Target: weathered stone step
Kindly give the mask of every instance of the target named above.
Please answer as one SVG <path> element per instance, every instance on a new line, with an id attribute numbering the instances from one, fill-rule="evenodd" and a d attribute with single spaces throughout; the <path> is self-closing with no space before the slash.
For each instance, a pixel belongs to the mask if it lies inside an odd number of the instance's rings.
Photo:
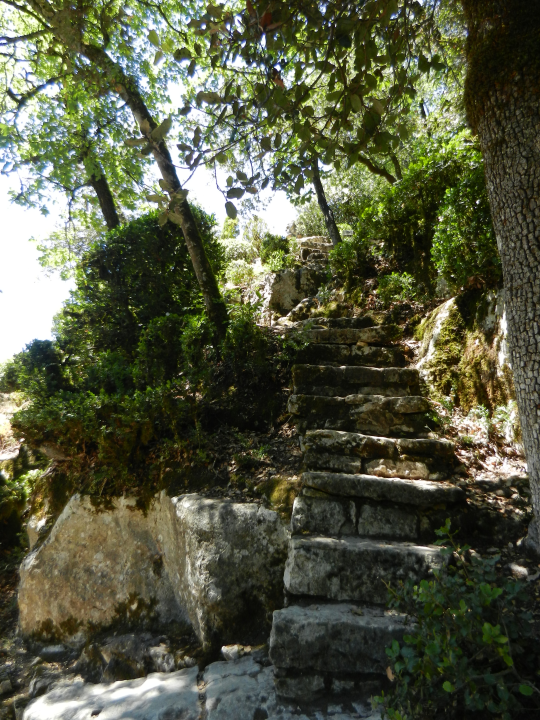
<path id="1" fill-rule="evenodd" d="M 384 605 L 387 598 L 387 590 L 385 583 L 396 586 L 399 581 L 411 580 L 416 582 L 428 575 L 431 570 L 443 568 L 444 557 L 439 548 L 427 546 L 352 537 L 336 538 L 311 536 L 291 538 L 284 576 L 285 589 L 292 595 L 324 598 L 332 600 Z"/>
<path id="2" fill-rule="evenodd" d="M 383 347 L 373 346 L 362 346 L 339 344 L 322 343 L 310 345 L 300 350 L 297 356 L 297 362 L 302 363 L 322 365 L 343 365 L 373 367 L 405 367 L 406 359 L 403 349 L 398 346 Z"/>
<path id="3" fill-rule="evenodd" d="M 303 452 L 310 451 L 331 454 L 367 458 L 382 458 L 392 460 L 415 458 L 435 458 L 441 462 L 452 462 L 454 458 L 455 448 L 454 444 L 448 440 L 428 439 L 395 439 L 334 430 L 309 430 L 301 440 L 301 448 Z"/>
<path id="4" fill-rule="evenodd" d="M 404 616 L 383 611 L 377 608 L 360 608 L 356 605 L 343 603 L 335 604 L 321 604 L 304 606 L 294 605 L 274 612 L 269 651 L 270 659 L 275 667 L 282 671 L 294 670 L 321 676 L 328 674 L 341 675 L 373 673 L 384 674 L 388 663 L 385 648 L 391 645 L 394 639 L 401 641 L 405 632 L 411 629 Z M 276 688 L 280 692 L 280 677 L 284 673 L 277 671 Z"/>
<path id="5" fill-rule="evenodd" d="M 428 542 L 432 541 L 435 530 L 443 525 L 448 514 L 447 510 L 435 512 L 420 512 L 414 508 L 384 506 L 379 503 L 359 502 L 337 498 L 320 497 L 316 491 L 306 488 L 303 494 L 295 499 L 291 521 L 291 530 L 294 535 L 312 534 L 328 537 L 355 536 L 388 540 L 417 541 L 422 537 Z"/>
<path id="6" fill-rule="evenodd" d="M 300 247 L 325 246 L 332 247 L 332 244 L 328 236 L 307 236 L 303 238 L 299 238 L 297 242 Z"/>
<path id="7" fill-rule="evenodd" d="M 391 478 L 360 474 L 350 474 L 326 472 L 309 472 L 302 473 L 301 479 L 304 486 L 332 495 L 354 498 L 361 498 L 379 501 L 384 501 L 420 507 L 432 507 L 443 504 L 458 503 L 466 497 L 462 489 L 448 483 L 406 479 L 402 478 Z"/>
<path id="8" fill-rule="evenodd" d="M 443 466 L 432 458 L 425 461 L 413 460 L 391 460 L 384 458 L 370 460 L 338 455 L 308 451 L 304 456 L 304 469 L 309 470 L 328 471 L 349 474 L 365 474 L 391 478 L 396 477 L 408 479 L 417 479 L 438 481 L 446 479 L 452 474 L 452 468 L 448 466 Z M 437 470 L 433 473 L 430 468 Z"/>
<path id="9" fill-rule="evenodd" d="M 356 394 L 394 396 L 419 395 L 419 374 L 416 369 L 408 368 L 337 367 L 320 365 L 298 364 L 293 366 L 292 373 L 294 389 L 293 394 L 336 396 L 346 396 Z"/>
<path id="10" fill-rule="evenodd" d="M 364 315 L 357 317 L 325 318 L 318 318 L 315 320 L 306 321 L 306 325 L 311 325 L 314 321 L 317 325 L 310 328 L 312 329 L 344 329 L 348 328 L 359 329 L 373 327 L 377 325 L 377 323 L 371 315 Z"/>
<path id="11" fill-rule="evenodd" d="M 347 431 L 357 431 L 362 433 L 379 435 L 410 436 L 429 432 L 430 419 L 427 414 L 430 408 L 428 400 L 420 396 L 390 397 L 371 395 L 352 395 L 345 397 L 334 397 L 307 395 L 291 395 L 288 404 L 289 412 L 297 418 L 296 422 L 301 433 L 309 429 L 317 429 L 328 428 Z"/>
<path id="12" fill-rule="evenodd" d="M 358 329 L 349 327 L 341 328 L 337 327 L 325 329 L 308 329 L 304 331 L 304 335 L 307 340 L 313 343 L 322 343 L 351 344 L 363 343 L 375 345 L 389 345 L 402 337 L 402 329 L 396 325 L 380 325 L 382 326 L 367 327 Z"/>

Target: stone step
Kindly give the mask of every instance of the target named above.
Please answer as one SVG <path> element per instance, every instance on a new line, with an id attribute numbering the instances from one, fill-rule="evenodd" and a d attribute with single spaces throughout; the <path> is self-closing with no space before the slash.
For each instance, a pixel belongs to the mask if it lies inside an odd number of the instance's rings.
<path id="1" fill-rule="evenodd" d="M 269 649 L 269 656 L 273 665 L 281 671 L 299 671 L 306 673 L 340 675 L 376 673 L 384 675 L 389 662 L 385 650 L 396 639 L 401 642 L 404 634 L 412 629 L 404 616 L 379 609 L 342 603 L 334 604 L 321 603 L 307 606 L 293 605 L 274 612 Z M 276 688 L 279 694 L 279 676 L 285 673 L 277 671 Z"/>
<path id="2" fill-rule="evenodd" d="M 335 455 L 328 453 L 321 453 L 309 450 L 305 453 L 303 466 L 305 470 L 326 471 L 349 474 L 365 474 L 388 478 L 420 479 L 424 480 L 439 481 L 448 479 L 452 474 L 452 464 L 442 464 L 434 458 L 430 458 L 398 460 L 392 460 L 385 458 L 379 458 L 371 460 L 341 455 Z"/>
<path id="3" fill-rule="evenodd" d="M 415 508 L 385 506 L 378 503 L 356 502 L 342 498 L 327 499 L 316 491 L 306 488 L 303 494 L 295 499 L 291 521 L 291 530 L 294 535 L 314 534 L 329 537 L 358 536 L 358 537 L 417 542 L 421 539 L 431 543 L 435 535 L 435 530 L 443 525 L 448 515 L 448 510 L 422 512 Z"/>
<path id="4" fill-rule="evenodd" d="M 362 346 L 339 344 L 322 343 L 310 345 L 300 350 L 297 356 L 297 362 L 302 363 L 322 365 L 341 365 L 375 367 L 404 367 L 406 363 L 405 353 L 401 347 L 397 346 L 384 347 L 372 346 Z"/>
<path id="5" fill-rule="evenodd" d="M 386 501 L 399 504 L 427 508 L 443 504 L 451 504 L 463 501 L 465 497 L 464 491 L 460 488 L 449 483 L 406 479 L 381 477 L 372 475 L 309 471 L 302 474 L 301 479 L 304 486 L 331 495 L 353 498 L 360 498 L 378 501 Z"/>
<path id="6" fill-rule="evenodd" d="M 421 459 L 425 462 L 430 457 L 442 463 L 452 463 L 455 457 L 455 444 L 447 440 L 414 438 L 402 438 L 396 439 L 328 429 L 330 430 L 308 430 L 301 439 L 301 448 L 303 452 L 317 452 L 327 454 L 348 456 L 373 459 L 381 458 L 396 461 L 400 460 Z"/>
<path id="7" fill-rule="evenodd" d="M 392 397 L 377 395 L 352 395 L 345 397 L 334 397 L 292 394 L 288 400 L 288 411 L 295 416 L 299 430 L 302 434 L 307 430 L 327 428 L 369 434 L 393 436 L 409 436 L 430 432 L 430 418 L 428 414 L 430 405 L 427 399 L 420 396 Z"/>
<path id="8" fill-rule="evenodd" d="M 349 327 L 341 328 L 337 327 L 324 329 L 306 329 L 303 334 L 307 340 L 312 343 L 324 343 L 351 344 L 363 343 L 382 346 L 391 344 L 402 337 L 403 331 L 398 325 L 382 325 L 378 326 L 361 328 L 353 328 Z"/>
<path id="9" fill-rule="evenodd" d="M 442 569 L 445 559 L 438 547 L 416 545 L 409 543 L 393 542 L 352 537 L 336 538 L 310 536 L 291 538 L 284 576 L 285 589 L 290 595 L 316 597 L 339 601 L 346 601 L 378 605 L 385 605 L 388 593 L 385 583 L 395 587 L 401 581 L 411 580 L 417 582 L 426 577 L 433 569 Z"/>
<path id="10" fill-rule="evenodd" d="M 306 236 L 297 240 L 299 247 L 323 246 L 327 246 L 332 247 L 332 244 L 328 236 Z"/>
<path id="11" fill-rule="evenodd" d="M 396 368 L 346 367 L 337 367 L 321 365 L 298 364 L 293 366 L 292 373 L 294 389 L 293 393 L 297 395 L 302 394 L 310 395 L 339 396 L 343 397 L 356 394 L 394 396 L 419 395 L 419 375 L 418 370 L 411 368 Z"/>

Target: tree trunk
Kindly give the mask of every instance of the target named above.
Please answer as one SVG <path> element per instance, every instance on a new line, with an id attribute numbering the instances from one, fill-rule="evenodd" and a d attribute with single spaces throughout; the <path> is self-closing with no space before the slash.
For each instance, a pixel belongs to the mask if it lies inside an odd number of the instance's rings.
<path id="1" fill-rule="evenodd" d="M 115 202 L 106 177 L 102 170 L 100 174 L 94 171 L 89 178 L 89 183 L 97 195 L 101 210 L 107 226 L 108 230 L 112 230 L 120 225 L 120 220 L 117 211 Z"/>
<path id="2" fill-rule="evenodd" d="M 318 203 L 323 215 L 328 234 L 334 246 L 340 243 L 342 239 L 332 211 L 328 204 L 323 186 L 321 181 L 318 163 L 318 158 L 314 158 L 312 165 L 313 175 L 313 182 L 316 192 Z"/>
<path id="3" fill-rule="evenodd" d="M 540 54 L 538 50 L 540 39 L 540 3 L 529 0 L 462 0 L 468 26 L 468 73 L 466 89 L 466 102 L 469 119 L 479 138 L 485 163 L 485 173 L 494 226 L 504 274 L 509 340 L 517 399 L 530 480 L 534 518 L 529 528 L 527 547 L 540 555 L 540 216 Z"/>
<path id="4" fill-rule="evenodd" d="M 209 318 L 215 327 L 218 339 L 223 340 L 228 322 L 227 309 L 220 293 L 216 278 L 209 261 L 194 216 L 186 199 L 175 202 L 176 211 L 182 218 L 181 226 L 193 267 L 202 293 Z M 156 128 L 157 124 L 147 107 L 134 79 L 127 76 L 120 65 L 114 62 L 108 54 L 100 47 L 82 43 L 75 49 L 104 72 L 111 86 L 127 104 L 141 130 L 147 122 L 151 130 Z M 152 143 L 152 152 L 164 181 L 168 184 L 170 194 L 182 189 L 165 140 Z"/>

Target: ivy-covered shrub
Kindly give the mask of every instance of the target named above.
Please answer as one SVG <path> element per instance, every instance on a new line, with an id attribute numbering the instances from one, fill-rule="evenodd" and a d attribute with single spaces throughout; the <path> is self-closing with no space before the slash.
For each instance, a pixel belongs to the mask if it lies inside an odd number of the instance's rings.
<path id="1" fill-rule="evenodd" d="M 216 430 L 221 424 L 262 429 L 283 413 L 284 398 L 280 392 L 282 374 L 294 355 L 285 348 L 286 342 L 257 327 L 251 305 L 232 311 L 226 340 L 222 348 L 215 348 L 213 328 L 208 322 L 183 238 L 174 225 L 159 226 L 156 214 L 150 214 L 108 234 L 103 242 L 85 255 L 75 273 L 76 288 L 57 319 L 55 341 L 34 341 L 3 370 L 6 382 L 22 391 L 30 402 L 12 418 L 12 426 L 33 447 L 49 446 L 59 458 L 71 489 L 103 496 L 142 491 L 151 493 L 182 473 L 189 447 L 197 445 L 201 432 Z M 213 218 L 197 211 L 208 255 L 218 271 L 223 256 L 213 232 Z"/>
<path id="2" fill-rule="evenodd" d="M 534 601 L 526 583 L 503 577 L 496 570 L 501 556 L 482 558 L 467 547 L 457 546 L 448 519 L 446 525 L 437 532 L 442 551 L 449 561 L 447 570 L 434 571 L 433 579 L 390 589 L 390 607 L 407 614 L 414 623 L 402 644 L 395 640 L 387 652 L 395 686 L 389 695 L 377 698 L 377 703 L 382 706 L 383 716 L 392 720 L 469 720 L 485 718 L 516 720 L 524 709 L 522 717 L 536 717 L 540 710 L 540 691 L 536 688 L 539 653 L 529 630 L 533 616 L 529 609 Z"/>

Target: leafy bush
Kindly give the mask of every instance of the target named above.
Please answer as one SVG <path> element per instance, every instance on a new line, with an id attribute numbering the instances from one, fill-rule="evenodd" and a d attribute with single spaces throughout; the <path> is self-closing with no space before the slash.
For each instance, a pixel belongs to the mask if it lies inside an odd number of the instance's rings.
<path id="1" fill-rule="evenodd" d="M 515 720 L 522 706 L 540 709 L 540 693 L 534 685 L 538 662 L 538 650 L 530 636 L 531 613 L 524 609 L 528 601 L 526 584 L 500 577 L 496 571 L 500 556 L 483 559 L 466 546 L 460 547 L 456 544 L 447 519 L 446 525 L 437 532 L 444 555 L 453 562 L 446 571 L 435 571 L 433 580 L 423 580 L 417 586 L 410 583 L 391 590 L 390 606 L 410 616 L 415 622 L 401 646 L 396 640 L 387 651 L 395 681 L 395 688 L 390 695 L 376 698 L 390 720 L 428 719 L 433 720 L 462 720 L 475 717 L 487 717 Z"/>
<path id="2" fill-rule="evenodd" d="M 277 253 L 281 253 L 284 258 L 290 250 L 288 238 L 267 232 L 264 235 L 261 242 L 261 248 L 260 252 L 261 260 L 268 265 L 271 257 L 275 257 Z"/>
<path id="3" fill-rule="evenodd" d="M 394 272 L 390 274 L 379 277 L 377 295 L 385 307 L 389 306 L 391 302 L 398 301 L 408 301 L 413 300 L 416 296 L 416 284 L 414 278 L 408 273 L 398 273 Z"/>
<path id="4" fill-rule="evenodd" d="M 489 283 L 497 280 L 497 260 L 486 196 L 481 155 L 466 132 L 450 137 L 438 134 L 426 139 L 425 134 L 410 143 L 408 158 L 403 163 L 402 178 L 391 186 L 359 170 L 348 173 L 344 190 L 331 201 L 337 223 L 346 223 L 356 231 L 353 241 L 366 247 L 378 273 L 407 273 L 414 277 L 420 294 L 434 293 L 438 272 L 444 272 L 454 284 L 453 276 L 480 275 Z M 308 207 L 296 222 L 299 226 L 319 217 L 316 207 Z M 366 273 L 355 272 L 350 265 L 345 273 L 348 283 L 362 281 Z M 358 266 L 365 264 L 365 255 L 358 255 Z M 434 240 L 440 222 L 441 228 L 434 248 Z M 316 227 L 315 221 L 309 228 L 311 233 Z"/>
<path id="5" fill-rule="evenodd" d="M 442 207 L 434 233 L 432 254 L 435 265 L 440 274 L 456 289 L 467 284 L 468 280 L 473 277 L 480 277 L 488 287 L 496 287 L 502 276 L 501 265 L 491 219 L 490 209 L 485 184 L 483 167 L 478 154 L 474 154 L 470 159 L 470 171 L 453 187 L 447 189 L 442 203 Z"/>
<path id="6" fill-rule="evenodd" d="M 75 273 L 76 289 L 57 319 L 55 341 L 35 341 L 13 360 L 5 382 L 20 389 L 30 402 L 13 417 L 12 424 L 33 448 L 46 444 L 67 458 L 62 464 L 66 474 L 65 487 L 81 492 L 105 496 L 131 492 L 151 494 L 165 483 L 185 474 L 184 460 L 199 442 L 202 434 L 226 423 L 241 428 L 267 425 L 283 412 L 282 376 L 291 361 L 285 341 L 257 328 L 251 305 L 231 310 L 231 320 L 223 348 L 214 347 L 212 327 L 207 318 L 183 240 L 175 225 L 160 227 L 153 213 L 110 233 L 83 258 Z M 205 244 L 214 266 L 219 268 L 224 256 L 212 232 L 213 218 L 200 214 L 199 225 L 206 229 Z"/>
<path id="7" fill-rule="evenodd" d="M 346 238 L 336 246 L 331 249 L 329 253 L 329 262 L 332 271 L 348 289 L 358 285 L 360 281 L 374 273 L 373 258 L 370 244 L 355 236 L 351 238 Z"/>
<path id="8" fill-rule="evenodd" d="M 253 284 L 257 276 L 257 273 L 254 265 L 243 259 L 237 259 L 229 263 L 225 272 L 225 280 L 235 286 L 246 288 L 250 288 Z"/>
<path id="9" fill-rule="evenodd" d="M 253 262 L 258 256 L 257 248 L 251 243 L 235 237 L 230 239 L 221 240 L 220 243 L 223 248 L 225 262 L 230 263 L 237 260 L 243 260 L 247 262 Z"/>
<path id="10" fill-rule="evenodd" d="M 296 232 L 299 237 L 314 236 L 322 236 L 327 234 L 324 217 L 316 200 L 312 200 L 306 203 L 295 221 Z"/>

